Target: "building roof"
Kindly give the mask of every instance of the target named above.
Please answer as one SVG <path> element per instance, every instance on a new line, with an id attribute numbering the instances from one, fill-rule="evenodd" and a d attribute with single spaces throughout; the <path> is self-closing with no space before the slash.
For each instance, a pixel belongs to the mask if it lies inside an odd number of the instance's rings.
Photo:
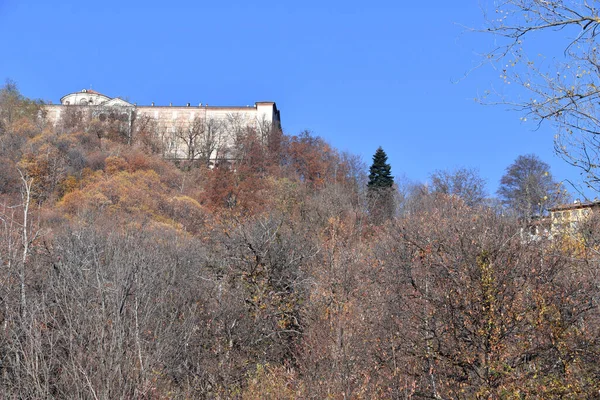
<path id="1" fill-rule="evenodd" d="M 98 92 L 91 89 L 82 89 L 81 91 L 75 92 L 70 93 L 62 97 L 61 96 L 60 102 L 62 103 L 64 98 L 65 98 L 71 95 L 86 94 L 91 94 L 104 97 L 109 100 L 112 98 L 110 97 Z"/>
<path id="2" fill-rule="evenodd" d="M 108 97 L 109 96 L 107 96 L 92 89 L 83 89 L 82 92 L 85 93 L 89 93 L 96 94 Z"/>
<path id="3" fill-rule="evenodd" d="M 114 105 L 129 106 L 140 108 L 194 108 L 211 109 L 215 110 L 220 109 L 225 110 L 230 109 L 243 110 L 247 110 L 252 108 L 256 109 L 260 105 L 268 105 L 273 107 L 277 119 L 280 120 L 280 110 L 278 110 L 275 102 L 271 101 L 259 101 L 254 103 L 254 105 L 240 106 L 212 106 L 200 103 L 198 106 L 184 105 L 179 106 L 175 105 L 155 105 L 153 102 L 152 105 L 142 105 L 132 104 L 124 100 L 117 97 L 113 98 L 105 95 L 92 89 L 82 89 L 81 91 L 73 92 L 61 97 L 60 102 L 62 106 L 63 100 L 69 96 L 76 95 L 87 95 L 91 94 L 95 96 L 100 96 L 106 98 L 103 102 L 94 105 L 105 105 L 110 106 Z"/>
<path id="4" fill-rule="evenodd" d="M 600 200 L 586 201 L 582 202 L 577 200 L 576 201 L 572 203 L 559 205 L 555 207 L 549 208 L 549 211 L 554 212 L 554 211 L 571 210 L 575 209 L 588 208 L 596 206 L 600 206 Z"/>

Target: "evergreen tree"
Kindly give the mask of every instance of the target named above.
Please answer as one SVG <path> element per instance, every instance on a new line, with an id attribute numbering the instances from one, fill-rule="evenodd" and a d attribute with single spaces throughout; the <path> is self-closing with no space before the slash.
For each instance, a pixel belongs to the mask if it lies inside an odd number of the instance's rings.
<path id="1" fill-rule="evenodd" d="M 383 149 L 379 147 L 373 157 L 373 163 L 370 169 L 369 180 L 368 185 L 369 213 L 373 223 L 379 224 L 393 217 L 395 209 L 394 194 L 393 186 L 394 182 L 391 172 L 391 167 L 387 162 L 387 156 Z"/>
<path id="2" fill-rule="evenodd" d="M 384 150 L 380 147 L 379 147 L 373 157 L 373 163 L 370 169 L 369 180 L 368 185 L 369 189 L 382 188 L 391 188 L 394 182 L 393 177 L 391 174 L 391 166 L 387 162 L 387 156 Z"/>

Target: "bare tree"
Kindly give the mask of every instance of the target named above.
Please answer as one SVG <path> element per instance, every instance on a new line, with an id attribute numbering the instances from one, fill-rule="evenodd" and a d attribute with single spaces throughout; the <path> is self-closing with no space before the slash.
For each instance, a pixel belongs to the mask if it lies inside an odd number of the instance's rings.
<path id="1" fill-rule="evenodd" d="M 550 166 L 546 163 L 540 160 L 536 155 L 531 154 L 529 155 L 519 156 L 507 169 L 505 174 L 501 179 L 498 195 L 505 205 L 522 217 L 529 218 L 543 215 L 548 208 L 558 204 L 566 200 L 567 196 L 560 184 L 554 181 L 550 171 Z"/>
<path id="2" fill-rule="evenodd" d="M 195 117 L 191 122 L 183 124 L 175 129 L 175 136 L 185 145 L 187 161 L 201 160 L 202 163 L 209 165 L 211 161 L 215 156 L 222 144 L 221 121 L 214 119 L 206 119 L 199 117 Z"/>
<path id="3" fill-rule="evenodd" d="M 499 102 L 513 106 L 524 114 L 523 119 L 530 118 L 540 123 L 549 123 L 556 129 L 555 150 L 567 162 L 582 169 L 585 181 L 593 190 L 600 190 L 600 125 L 598 104 L 600 99 L 600 51 L 597 40 L 600 23 L 600 10 L 596 2 L 581 0 L 510 0 L 506 1 L 495 1 L 492 9 L 486 10 L 488 26 L 485 31 L 495 35 L 497 46 L 486 55 L 486 60 L 493 63 L 505 84 L 519 85 L 528 92 L 523 96 L 504 96 L 501 91 L 490 93 L 485 102 Z M 542 37 L 545 42 L 552 42 L 556 53 L 542 54 L 540 49 L 529 46 L 529 39 L 534 40 Z"/>
<path id="4" fill-rule="evenodd" d="M 256 129 L 259 137 L 263 145 L 268 145 L 271 137 L 273 133 L 273 131 L 277 129 L 271 121 L 267 120 L 265 116 L 261 118 L 256 120 Z"/>
<path id="5" fill-rule="evenodd" d="M 166 143 L 160 139 L 160 135 L 157 133 L 159 129 L 157 121 L 152 117 L 145 115 L 136 115 L 133 126 L 133 135 L 136 143 L 140 144 L 155 154 L 164 154 Z"/>
<path id="6" fill-rule="evenodd" d="M 41 110 L 42 102 L 38 100 L 32 100 L 27 98 L 21 94 L 16 83 L 9 79 L 7 79 L 4 86 L 0 87 L 0 135 L 7 127 L 21 118 L 36 119 Z"/>
<path id="7" fill-rule="evenodd" d="M 205 128 L 203 120 L 197 117 L 188 124 L 182 124 L 175 128 L 174 135 L 185 145 L 186 158 L 188 161 L 192 161 L 196 159 L 198 151 L 198 147 L 200 144 L 200 138 L 202 135 Z"/>
<path id="8" fill-rule="evenodd" d="M 27 268 L 31 251 L 32 244 L 37 238 L 40 233 L 39 229 L 35 228 L 31 218 L 32 190 L 34 179 L 24 174 L 19 170 L 21 181 L 21 200 L 19 204 L 11 206 L 3 205 L 0 215 L 0 223 L 2 224 L 4 236 L 3 240 L 5 244 L 3 259 L 7 266 L 10 274 L 15 274 L 18 276 L 19 288 L 19 311 L 22 318 L 27 308 L 26 281 Z"/>
<path id="9" fill-rule="evenodd" d="M 23 219 L 21 225 L 21 243 L 22 249 L 20 270 L 19 272 L 20 294 L 20 302 L 21 316 L 24 315 L 26 307 L 26 284 L 25 280 L 28 257 L 29 257 L 31 243 L 35 240 L 36 234 L 30 230 L 30 210 L 33 180 L 32 178 L 25 176 L 21 172 L 22 188 L 21 194 L 22 200 L 21 204 Z"/>
<path id="10" fill-rule="evenodd" d="M 444 170 L 440 170 L 436 171 L 430 175 L 431 185 L 431 191 L 434 193 L 441 193 L 449 195 L 454 195 L 460 197 L 469 206 L 476 206 L 481 205 L 486 196 L 485 184 L 485 180 L 481 177 L 476 169 L 468 168 L 459 168 L 452 171 Z"/>
<path id="11" fill-rule="evenodd" d="M 222 149 L 224 144 L 223 129 L 223 122 L 217 119 L 204 120 L 204 131 L 200 138 L 200 142 L 198 156 L 202 163 L 206 165 L 210 165 L 211 161 L 215 161 L 219 157 L 219 153 Z"/>
<path id="12" fill-rule="evenodd" d="M 599 372 L 591 363 L 580 369 L 597 350 L 596 333 L 581 334 L 577 324 L 595 323 L 598 316 L 597 305 L 583 298 L 594 295 L 595 279 L 585 275 L 588 268 L 573 259 L 578 250 L 567 250 L 566 243 L 548 241 L 532 243 L 520 239 L 518 220 L 483 208 L 475 214 L 460 199 L 439 197 L 397 223 L 386 226 L 387 233 L 379 236 L 372 244 L 373 258 L 368 264 L 382 265 L 381 272 L 372 274 L 377 290 L 384 293 L 380 318 L 374 319 L 372 328 L 382 345 L 371 349 L 392 376 L 400 398 L 494 398 L 513 394 L 526 397 L 530 394 L 546 397 L 577 392 L 584 398 L 599 389 L 597 383 L 589 384 L 585 381 Z M 555 311 L 551 319 L 539 324 L 530 319 L 549 308 Z M 558 246 L 565 246 L 562 252 L 552 251 Z M 566 304 L 572 304 L 573 308 L 565 311 Z M 543 377 L 532 371 L 544 371 Z M 594 265 L 589 267 L 589 272 L 598 268 Z"/>

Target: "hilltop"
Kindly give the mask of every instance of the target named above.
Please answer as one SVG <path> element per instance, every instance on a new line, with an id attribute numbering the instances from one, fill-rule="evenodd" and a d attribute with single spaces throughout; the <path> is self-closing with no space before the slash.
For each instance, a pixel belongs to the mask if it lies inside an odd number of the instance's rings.
<path id="1" fill-rule="evenodd" d="M 383 149 L 378 148 L 367 186 L 367 168 L 359 158 L 339 151 L 309 132 L 291 135 L 274 128 L 265 133 L 250 128 L 238 132 L 225 160 L 165 159 L 162 142 L 144 124 L 124 136 L 119 121 L 79 118 L 77 113 L 65 113 L 58 124 L 43 123 L 41 102 L 25 98 L 10 84 L 0 91 L 0 349 L 0 390 L 6 398 L 378 398 L 513 398 L 594 397 L 600 389 L 598 289 L 598 231 L 593 218 L 582 235 L 525 240 L 519 216 L 483 202 L 482 197 L 432 191 L 423 186 L 410 191 L 397 190 Z"/>

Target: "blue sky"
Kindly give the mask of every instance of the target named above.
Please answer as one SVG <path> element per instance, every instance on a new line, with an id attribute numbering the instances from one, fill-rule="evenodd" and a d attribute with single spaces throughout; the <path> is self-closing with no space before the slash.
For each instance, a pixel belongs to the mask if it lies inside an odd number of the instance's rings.
<path id="1" fill-rule="evenodd" d="M 506 168 L 520 154 L 534 153 L 551 165 L 555 178 L 579 181 L 579 172 L 553 155 L 553 132 L 549 126 L 535 131 L 535 124 L 520 122 L 520 115 L 501 106 L 483 106 L 473 101 L 481 92 L 501 84 L 499 73 L 488 65 L 463 76 L 481 61 L 479 54 L 493 46 L 493 37 L 468 31 L 462 26 L 483 27 L 484 21 L 479 0 L 411 2 L 373 0 L 369 2 L 349 0 L 287 2 L 215 1 L 34 1 L 0 0 L 0 79 L 12 78 L 26 96 L 57 102 L 64 94 L 90 87 L 109 96 L 121 96 L 139 104 L 178 104 L 245 105 L 266 100 L 278 102 L 285 132 L 292 135 L 308 129 L 337 148 L 360 155 L 368 165 L 378 145 L 386 150 L 395 176 L 424 182 L 433 170 L 475 166 L 487 180 L 489 192 L 494 193 Z"/>

